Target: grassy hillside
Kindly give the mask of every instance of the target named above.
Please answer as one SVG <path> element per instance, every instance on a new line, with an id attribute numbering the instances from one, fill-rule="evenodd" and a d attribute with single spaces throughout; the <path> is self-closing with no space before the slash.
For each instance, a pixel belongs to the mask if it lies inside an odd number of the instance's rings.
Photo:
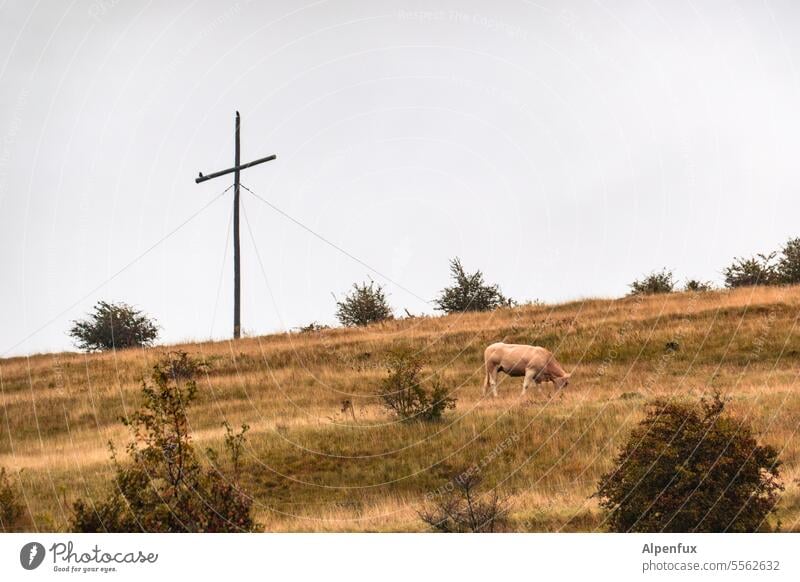
<path id="1" fill-rule="evenodd" d="M 797 433 L 800 422 L 800 335 L 796 326 L 800 305 L 800 287 L 790 287 L 573 302 L 554 306 L 527 306 L 488 313 L 402 320 L 364 329 L 255 337 L 233 342 L 199 343 L 179 346 L 209 363 L 209 371 L 200 383 L 199 403 L 189 411 L 198 448 L 221 447 L 223 420 L 252 426 L 245 461 L 245 488 L 255 497 L 259 521 L 269 530 L 358 531 L 423 529 L 416 512 L 426 493 L 444 484 L 455 469 L 478 463 L 488 485 L 498 484 L 513 497 L 512 518 L 515 529 L 537 531 L 591 530 L 602 527 L 602 516 L 590 494 L 633 424 L 641 418 L 643 402 L 656 395 L 695 398 L 716 387 L 731 398 L 730 410 L 754 425 L 762 442 L 778 446 L 784 463 L 784 492 L 779 515 L 784 529 L 800 531 L 800 450 Z M 1 413 L 0 432 L 0 465 L 18 471 L 33 528 L 45 531 L 65 529 L 73 500 L 98 496 L 110 476 L 107 442 L 124 445 L 128 435 L 118 418 L 136 408 L 141 383 L 163 348 L 103 354 L 51 354 L 0 360 Z M 422 349 L 459 402 L 443 423 L 426 425 L 395 423 L 378 406 L 372 394 L 385 372 L 382 359 L 387 350 L 402 344 Z M 521 379 L 502 377 L 499 399 L 481 397 L 483 347 L 497 340 L 542 345 L 552 349 L 574 379 L 564 395 L 553 394 L 548 384 L 520 398 Z M 340 413 L 343 399 L 354 401 L 356 419 Z M 677 342 L 678 350 L 665 349 L 667 342 Z"/>

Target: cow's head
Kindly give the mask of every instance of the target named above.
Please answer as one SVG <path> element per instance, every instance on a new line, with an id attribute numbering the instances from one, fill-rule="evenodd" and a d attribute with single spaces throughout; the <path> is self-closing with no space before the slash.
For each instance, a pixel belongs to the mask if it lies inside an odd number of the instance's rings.
<path id="1" fill-rule="evenodd" d="M 562 377 L 554 379 L 554 384 L 557 389 L 561 389 L 566 388 L 569 384 L 571 374 L 566 374 Z"/>

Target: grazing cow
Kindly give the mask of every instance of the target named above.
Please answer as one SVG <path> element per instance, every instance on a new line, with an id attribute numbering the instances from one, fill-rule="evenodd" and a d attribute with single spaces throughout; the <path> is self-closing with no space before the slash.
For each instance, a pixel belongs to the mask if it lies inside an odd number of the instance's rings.
<path id="1" fill-rule="evenodd" d="M 550 351 L 542 347 L 498 342 L 487 347 L 484 354 L 485 366 L 485 378 L 483 388 L 484 396 L 490 386 L 493 396 L 497 397 L 496 384 L 497 371 L 504 372 L 510 376 L 515 377 L 524 376 L 522 391 L 523 396 L 531 384 L 550 381 L 559 389 L 565 388 L 569 383 L 570 374 L 563 369 Z"/>

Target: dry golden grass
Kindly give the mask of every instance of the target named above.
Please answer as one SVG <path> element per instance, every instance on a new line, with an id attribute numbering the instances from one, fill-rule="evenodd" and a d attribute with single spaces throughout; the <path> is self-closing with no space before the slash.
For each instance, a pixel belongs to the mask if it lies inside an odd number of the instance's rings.
<path id="1" fill-rule="evenodd" d="M 426 494 L 443 485 L 456 469 L 478 463 L 487 484 L 512 495 L 512 527 L 522 531 L 585 531 L 603 527 L 603 517 L 591 495 L 600 475 L 609 468 L 615 452 L 641 414 L 644 401 L 657 395 L 696 398 L 715 387 L 730 397 L 730 411 L 756 428 L 760 439 L 781 449 L 786 489 L 778 512 L 784 529 L 800 531 L 800 449 L 798 442 L 800 399 L 797 388 L 800 339 L 796 326 L 800 305 L 800 288 L 791 287 L 573 302 L 554 306 L 525 306 L 488 313 L 400 320 L 364 329 L 253 337 L 234 342 L 206 342 L 178 346 L 211 364 L 200 384 L 200 397 L 190 413 L 197 448 L 221 447 L 221 421 L 250 424 L 244 484 L 255 500 L 258 520 L 272 531 L 410 531 L 423 529 L 416 512 Z M 0 381 L 3 417 L 0 426 L 0 465 L 17 471 L 33 527 L 41 531 L 66 530 L 74 499 L 101 496 L 111 474 L 107 441 L 123 446 L 128 436 L 118 419 L 137 407 L 141 383 L 164 348 L 103 354 L 59 353 L 0 360 Z M 442 424 L 398 424 L 382 412 L 372 394 L 383 374 L 383 353 L 402 343 L 422 350 L 459 402 Z M 520 398 L 520 380 L 503 378 L 498 399 L 481 397 L 483 346 L 498 340 L 549 346 L 574 377 L 563 398 L 546 387 Z M 354 401 L 355 421 L 340 411 L 344 398 Z M 677 352 L 664 349 L 670 340 L 680 344 Z"/>

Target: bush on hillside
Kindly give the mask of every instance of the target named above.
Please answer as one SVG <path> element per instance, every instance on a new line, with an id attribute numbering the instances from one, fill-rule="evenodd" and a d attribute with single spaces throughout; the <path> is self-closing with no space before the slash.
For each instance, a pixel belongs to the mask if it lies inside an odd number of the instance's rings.
<path id="1" fill-rule="evenodd" d="M 733 263 L 724 270 L 725 285 L 729 288 L 733 288 L 760 285 L 772 285 L 776 284 L 780 281 L 780 277 L 774 261 L 776 254 L 774 252 L 767 255 L 759 254 L 750 258 L 735 258 Z"/>
<path id="2" fill-rule="evenodd" d="M 456 399 L 449 396 L 448 391 L 436 377 L 432 379 L 430 389 L 426 389 L 422 384 L 423 360 L 409 349 L 399 349 L 390 353 L 387 362 L 388 374 L 379 387 L 377 394 L 382 406 L 397 417 L 405 421 L 417 420 L 430 422 L 440 420 L 446 410 L 455 408 Z"/>
<path id="3" fill-rule="evenodd" d="M 351 292 L 341 301 L 337 301 L 337 309 L 336 316 L 340 323 L 347 327 L 362 326 L 394 318 L 383 288 L 372 280 L 368 283 L 355 283 Z"/>
<path id="4" fill-rule="evenodd" d="M 184 352 L 167 353 L 154 367 L 151 379 L 154 385 L 144 384 L 142 390 L 143 405 L 123 422 L 131 431 L 131 440 L 127 447 L 130 463 L 118 462 L 112 446 L 115 476 L 105 499 L 75 502 L 72 529 L 77 532 L 229 532 L 252 531 L 257 529 L 251 513 L 252 499 L 243 493 L 237 485 L 239 457 L 234 458 L 234 476 L 223 476 L 218 466 L 204 467 L 197 456 L 190 436 L 187 409 L 197 396 L 195 376 L 203 369 L 201 365 Z M 240 453 L 247 427 L 242 426 L 242 433 L 236 434 L 227 426 L 226 444 L 230 450 L 231 443 Z"/>
<path id="5" fill-rule="evenodd" d="M 735 258 L 733 263 L 724 270 L 725 282 L 726 286 L 730 288 L 759 285 L 800 284 L 800 238 L 788 239 L 780 251 L 767 254 L 759 254 L 749 258 Z"/>
<path id="6" fill-rule="evenodd" d="M 331 328 L 327 325 L 323 324 L 314 321 L 309 324 L 297 327 L 296 330 L 302 334 L 317 333 Z"/>
<path id="7" fill-rule="evenodd" d="M 436 499 L 429 501 L 428 506 L 418 512 L 420 519 L 428 525 L 433 531 L 445 533 L 490 533 L 504 531 L 507 527 L 507 519 L 509 510 L 508 501 L 500 496 L 495 488 L 489 494 L 478 491 L 481 480 L 478 475 L 467 471 L 452 479 L 444 493 Z"/>
<path id="8" fill-rule="evenodd" d="M 800 284 L 800 237 L 788 240 L 783 247 L 777 266 L 778 277 L 781 283 L 786 284 Z"/>
<path id="9" fill-rule="evenodd" d="M 23 508 L 18 499 L 17 493 L 8 477 L 8 473 L 4 467 L 0 467 L 0 532 L 10 532 L 18 529 L 24 513 Z"/>
<path id="10" fill-rule="evenodd" d="M 714 288 L 713 284 L 710 282 L 693 279 L 691 279 L 686 282 L 684 287 L 684 291 L 689 292 L 707 292 L 713 290 Z"/>
<path id="11" fill-rule="evenodd" d="M 595 495 L 608 513 L 607 522 L 610 530 L 617 532 L 753 532 L 769 530 L 768 518 L 774 512 L 781 490 L 778 454 L 774 447 L 758 445 L 750 427 L 724 413 L 724 400 L 717 394 L 696 404 L 659 399 L 648 404 L 645 417 L 634 430 L 617 456 L 614 468 L 602 477 Z"/>
<path id="12" fill-rule="evenodd" d="M 114 304 L 103 301 L 99 301 L 95 306 L 93 312 L 84 320 L 74 321 L 69 333 L 74 339 L 77 347 L 87 351 L 97 351 L 150 346 L 158 338 L 158 328 L 154 320 L 125 303 L 118 303 Z"/>
<path id="13" fill-rule="evenodd" d="M 485 283 L 482 272 L 478 270 L 473 273 L 467 273 L 458 257 L 450 260 L 450 268 L 453 285 L 442 290 L 439 297 L 434 300 L 437 309 L 446 313 L 451 313 L 473 311 L 489 311 L 499 307 L 510 306 L 514 304 L 513 300 L 505 297 L 497 284 L 490 285 Z"/>
<path id="14" fill-rule="evenodd" d="M 629 285 L 631 289 L 629 295 L 643 295 L 667 293 L 673 292 L 675 285 L 674 276 L 671 270 L 665 269 L 658 272 L 653 272 L 640 280 L 636 280 Z"/>

